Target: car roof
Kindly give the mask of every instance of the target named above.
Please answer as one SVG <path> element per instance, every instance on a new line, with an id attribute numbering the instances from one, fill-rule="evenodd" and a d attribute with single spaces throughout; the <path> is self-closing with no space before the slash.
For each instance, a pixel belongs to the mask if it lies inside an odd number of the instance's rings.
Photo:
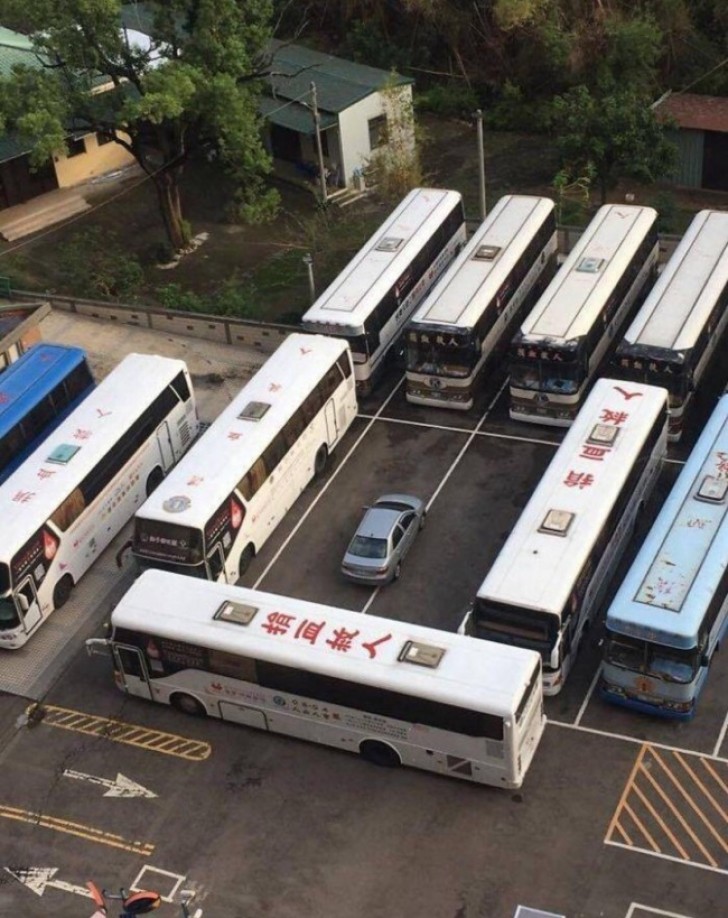
<path id="1" fill-rule="evenodd" d="M 373 538 L 381 538 L 385 539 L 388 537 L 401 515 L 401 511 L 374 507 L 368 509 L 357 530 L 356 535 Z"/>

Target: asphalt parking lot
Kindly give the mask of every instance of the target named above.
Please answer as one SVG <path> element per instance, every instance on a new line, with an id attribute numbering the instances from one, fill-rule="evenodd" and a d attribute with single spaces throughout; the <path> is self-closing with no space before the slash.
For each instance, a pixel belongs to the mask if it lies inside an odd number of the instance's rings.
<path id="1" fill-rule="evenodd" d="M 87 878 L 109 887 L 153 886 L 166 896 L 160 915 L 179 915 L 179 890 L 194 889 L 205 918 L 409 916 L 511 918 L 520 904 L 571 918 L 641 918 L 648 915 L 709 918 L 723 914 L 728 866 L 728 663 L 719 653 L 693 722 L 658 721 L 608 706 L 592 694 L 600 658 L 601 628 L 592 627 L 561 695 L 546 700 L 549 724 L 522 789 L 514 794 L 410 770 L 382 771 L 352 756 L 295 740 L 226 724 L 189 719 L 171 709 L 126 698 L 116 690 L 104 660 L 86 658 L 82 637 L 100 630 L 114 601 L 134 575 L 115 568 L 112 546 L 52 621 L 57 648 L 32 644 L 10 664 L 23 669 L 24 698 L 16 695 L 6 675 L 1 700 L 3 789 L 0 793 L 0 859 L 5 869 L 0 887 L 0 914 L 87 916 L 92 910 L 82 891 Z M 243 582 L 262 589 L 453 631 L 561 439 L 561 431 L 510 422 L 502 380 L 496 374 L 470 413 L 415 408 L 406 404 L 401 378 L 393 368 L 346 435 L 326 476 L 304 494 L 252 564 Z M 366 504 L 381 492 L 401 490 L 414 492 L 429 502 L 427 524 L 406 560 L 399 582 L 377 590 L 346 583 L 338 572 L 341 556 Z M 623 569 L 657 510 L 724 382 L 719 368 L 698 402 L 684 442 L 671 448 L 657 490 L 624 559 Z M 119 774 L 146 787 L 154 796 L 103 796 Z M 25 724 L 23 716 L 30 699 L 43 701 L 45 718 Z"/>

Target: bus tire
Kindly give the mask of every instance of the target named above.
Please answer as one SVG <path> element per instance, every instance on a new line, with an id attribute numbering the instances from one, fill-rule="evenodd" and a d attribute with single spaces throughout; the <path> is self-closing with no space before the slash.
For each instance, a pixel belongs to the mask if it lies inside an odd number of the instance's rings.
<path id="1" fill-rule="evenodd" d="M 242 552 L 239 559 L 238 572 L 239 579 L 241 579 L 247 571 L 255 555 L 255 551 L 252 544 L 248 544 Z"/>
<path id="2" fill-rule="evenodd" d="M 66 573 L 58 582 L 55 586 L 53 593 L 53 601 L 54 609 L 60 609 L 69 599 L 74 586 L 73 578 Z"/>
<path id="3" fill-rule="evenodd" d="M 399 754 L 390 746 L 378 741 L 372 740 L 365 740 L 360 745 L 359 750 L 362 757 L 373 764 L 383 767 L 393 768 L 401 766 L 402 763 Z"/>
<path id="4" fill-rule="evenodd" d="M 160 485 L 164 478 L 164 474 L 161 468 L 157 465 L 150 473 L 147 479 L 146 486 L 146 496 L 149 497 L 153 492 Z"/>
<path id="5" fill-rule="evenodd" d="M 321 477 L 325 471 L 328 460 L 328 450 L 326 445 L 322 444 L 317 451 L 314 462 L 314 477 L 317 478 Z"/>
<path id="6" fill-rule="evenodd" d="M 183 693 L 176 693 L 170 697 L 170 704 L 178 710 L 191 716 L 200 717 L 206 716 L 206 710 L 203 704 L 197 699 L 190 695 Z"/>

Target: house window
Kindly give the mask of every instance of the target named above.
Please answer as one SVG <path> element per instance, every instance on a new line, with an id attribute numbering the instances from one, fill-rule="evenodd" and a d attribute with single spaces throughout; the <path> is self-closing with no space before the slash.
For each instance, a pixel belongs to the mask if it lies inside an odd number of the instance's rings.
<path id="1" fill-rule="evenodd" d="M 113 142 L 113 136 L 105 134 L 97 133 L 96 137 L 97 141 L 97 144 L 99 147 L 107 144 Z"/>
<path id="2" fill-rule="evenodd" d="M 67 141 L 67 158 L 71 158 L 86 153 L 85 138 L 72 138 Z"/>
<path id="3" fill-rule="evenodd" d="M 387 120 L 385 114 L 368 120 L 368 126 L 370 146 L 370 150 L 374 150 L 383 145 L 386 141 Z"/>

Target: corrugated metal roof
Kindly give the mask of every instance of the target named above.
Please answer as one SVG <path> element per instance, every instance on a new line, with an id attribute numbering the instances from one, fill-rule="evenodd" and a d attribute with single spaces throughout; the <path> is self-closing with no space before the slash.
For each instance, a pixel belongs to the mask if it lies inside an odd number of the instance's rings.
<path id="1" fill-rule="evenodd" d="M 43 66 L 34 52 L 32 43 L 27 36 L 4 27 L 0 26 L 0 77 L 11 77 L 13 68 L 18 65 L 23 65 L 33 68 L 39 68 Z"/>
<path id="2" fill-rule="evenodd" d="M 673 93 L 655 103 L 653 110 L 658 118 L 673 118 L 680 128 L 720 132 L 728 132 L 728 97 L 720 97 L 686 93 Z"/>
<path id="3" fill-rule="evenodd" d="M 389 85 L 401 86 L 413 83 L 413 79 L 326 54 L 298 45 L 287 44 L 274 39 L 269 45 L 273 58 L 272 69 L 275 73 L 269 78 L 273 96 L 287 100 L 303 97 L 309 99 L 311 81 L 316 85 L 318 107 L 323 112 L 339 113 L 369 95 Z"/>
<path id="4" fill-rule="evenodd" d="M 315 129 L 311 109 L 300 103 L 271 98 L 263 97 L 260 102 L 259 109 L 260 113 L 267 121 L 305 135 L 314 135 Z M 321 131 L 333 127 L 337 122 L 336 115 L 319 110 Z"/>

